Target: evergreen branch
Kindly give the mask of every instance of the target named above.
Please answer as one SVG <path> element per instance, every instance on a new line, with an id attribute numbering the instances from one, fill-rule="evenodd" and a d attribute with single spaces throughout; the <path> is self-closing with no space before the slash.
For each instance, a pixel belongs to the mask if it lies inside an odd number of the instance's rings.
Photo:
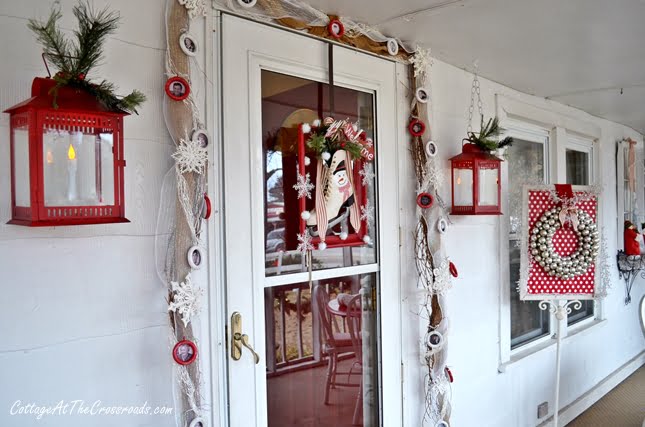
<path id="1" fill-rule="evenodd" d="M 466 140 L 476 145 L 485 151 L 489 152 L 512 145 L 513 139 L 512 137 L 506 137 L 501 141 L 497 141 L 501 130 L 499 127 L 499 121 L 497 117 L 491 118 L 485 124 L 483 116 L 481 118 L 481 129 L 478 135 L 473 132 L 468 132 Z"/>
<path id="2" fill-rule="evenodd" d="M 53 9 L 46 23 L 32 19 L 28 21 L 28 28 L 35 33 L 37 39 L 43 46 L 46 59 L 60 70 L 68 72 L 70 69 L 70 59 L 69 44 L 65 38 L 63 33 L 57 27 L 57 23 L 62 17 L 61 11 Z"/>
<path id="3" fill-rule="evenodd" d="M 136 108 L 142 104 L 146 101 L 146 96 L 141 92 L 135 89 L 132 93 L 122 98 L 117 105 L 119 109 L 129 112 L 134 112 L 132 113 L 138 114 Z"/>
<path id="4" fill-rule="evenodd" d="M 103 46 L 108 36 L 117 30 L 120 17 L 118 12 L 110 12 L 108 8 L 95 12 L 87 0 L 74 6 L 73 12 L 79 23 L 78 29 L 74 31 L 76 38 L 76 42 L 73 46 L 74 55 L 73 68 L 70 70 L 72 75 L 86 74 L 102 60 L 103 54 Z"/>
<path id="5" fill-rule="evenodd" d="M 73 8 L 73 12 L 78 21 L 78 28 L 74 32 L 76 42 L 69 42 L 58 27 L 58 22 L 62 16 L 59 10 L 53 9 L 46 23 L 33 20 L 29 20 L 28 26 L 36 35 L 38 40 L 45 49 L 45 57 L 60 70 L 52 78 L 57 84 L 49 91 L 53 98 L 53 107 L 58 109 L 57 100 L 58 93 L 61 87 L 70 87 L 85 91 L 93 96 L 109 110 L 138 113 L 136 109 L 147 99 L 142 92 L 136 90 L 124 97 L 120 97 L 115 94 L 117 87 L 104 79 L 100 84 L 91 83 L 85 79 L 87 73 L 103 59 L 103 47 L 108 36 L 117 30 L 120 18 L 119 12 L 110 12 L 107 7 L 97 12 L 93 10 L 88 0 L 82 0 Z"/>

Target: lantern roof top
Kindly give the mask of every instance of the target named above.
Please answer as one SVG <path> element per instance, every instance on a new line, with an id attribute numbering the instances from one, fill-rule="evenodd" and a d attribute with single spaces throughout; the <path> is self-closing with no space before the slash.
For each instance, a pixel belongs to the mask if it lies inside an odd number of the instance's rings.
<path id="1" fill-rule="evenodd" d="M 449 159 L 451 161 L 475 161 L 473 160 L 482 161 L 494 161 L 501 162 L 502 160 L 498 157 L 490 153 L 483 150 L 475 144 L 471 143 L 463 144 L 462 153 L 461 153 Z"/>
<path id="2" fill-rule="evenodd" d="M 127 112 L 117 109 L 110 109 L 103 104 L 93 95 L 85 90 L 68 86 L 63 86 L 58 89 L 58 94 L 56 100 L 59 108 L 54 108 L 54 97 L 49 91 L 56 86 L 56 80 L 49 78 L 43 78 L 37 77 L 33 79 L 31 93 L 32 97 L 4 111 L 6 113 L 14 113 L 30 109 L 52 110 L 69 112 L 74 111 L 115 114 L 124 116 L 129 115 Z"/>

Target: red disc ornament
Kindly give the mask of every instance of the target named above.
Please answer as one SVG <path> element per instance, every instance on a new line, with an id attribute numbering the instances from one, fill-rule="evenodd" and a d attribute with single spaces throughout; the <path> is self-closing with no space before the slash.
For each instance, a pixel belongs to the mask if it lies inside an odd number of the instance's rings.
<path id="1" fill-rule="evenodd" d="M 339 19 L 332 19 L 329 23 L 327 29 L 328 27 L 328 31 L 332 37 L 336 38 L 340 38 L 344 35 L 345 31 L 344 26 Z"/>
<path id="2" fill-rule="evenodd" d="M 451 275 L 456 278 L 458 277 L 458 271 L 454 263 L 451 261 L 449 264 L 449 270 Z"/>
<path id="3" fill-rule="evenodd" d="M 417 119 L 413 119 L 410 123 L 408 128 L 409 132 L 412 136 L 418 137 L 423 135 L 426 129 L 426 125 L 421 121 Z"/>
<path id="4" fill-rule="evenodd" d="M 165 85 L 165 91 L 168 96 L 172 99 L 177 101 L 181 101 L 185 99 L 189 96 L 190 92 L 190 87 L 187 81 L 183 77 L 175 76 L 168 79 Z"/>
<path id="5" fill-rule="evenodd" d="M 196 345 L 191 341 L 183 339 L 176 344 L 173 349 L 173 357 L 176 363 L 183 365 L 188 365 L 194 362 L 197 356 L 198 351 Z"/>
<path id="6" fill-rule="evenodd" d="M 450 383 L 453 383 L 454 379 L 450 369 L 446 366 L 445 369 L 446 376 L 448 377 Z"/>
<path id="7" fill-rule="evenodd" d="M 434 199 L 432 195 L 424 192 L 425 193 L 420 193 L 417 198 L 417 205 L 422 208 L 425 209 L 429 208 L 433 205 Z"/>
<path id="8" fill-rule="evenodd" d="M 209 218 L 211 214 L 212 207 L 210 199 L 205 192 L 204 197 L 204 207 L 202 213 L 203 220 L 204 219 L 209 219 Z"/>

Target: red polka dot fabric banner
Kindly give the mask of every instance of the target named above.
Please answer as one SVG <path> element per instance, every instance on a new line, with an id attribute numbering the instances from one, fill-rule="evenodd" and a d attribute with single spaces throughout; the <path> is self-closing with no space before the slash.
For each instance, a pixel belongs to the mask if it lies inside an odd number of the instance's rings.
<path id="1" fill-rule="evenodd" d="M 525 189 L 523 224 L 525 228 L 522 244 L 526 246 L 522 252 L 520 283 L 520 298 L 524 300 L 569 299 L 593 299 L 596 281 L 596 263 L 599 244 L 599 238 L 596 224 L 598 201 L 597 197 L 582 187 L 574 187 L 574 198 L 577 202 L 566 205 L 553 200 L 553 186 L 540 186 Z"/>

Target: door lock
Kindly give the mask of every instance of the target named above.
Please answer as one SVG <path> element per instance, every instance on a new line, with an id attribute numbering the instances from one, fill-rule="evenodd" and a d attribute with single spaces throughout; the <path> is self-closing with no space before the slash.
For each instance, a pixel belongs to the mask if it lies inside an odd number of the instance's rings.
<path id="1" fill-rule="evenodd" d="M 260 359 L 258 355 L 249 343 L 249 339 L 248 335 L 242 333 L 242 315 L 238 312 L 234 312 L 231 317 L 231 356 L 233 360 L 241 360 L 243 346 L 246 347 L 253 355 L 255 364 L 258 364 Z"/>

